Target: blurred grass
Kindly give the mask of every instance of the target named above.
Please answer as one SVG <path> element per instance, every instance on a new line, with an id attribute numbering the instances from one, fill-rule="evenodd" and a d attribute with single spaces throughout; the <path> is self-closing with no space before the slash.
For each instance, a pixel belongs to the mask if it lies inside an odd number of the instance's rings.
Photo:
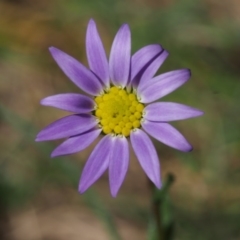
<path id="1" fill-rule="evenodd" d="M 6 188 L 2 192 L 6 198 L 5 202 L 9 204 L 16 204 L 16 198 L 17 200 L 17 204 L 21 204 L 22 199 L 22 204 L 28 200 L 33 196 L 44 186 L 46 182 L 61 184 L 67 184 L 63 180 L 63 176 L 68 176 L 67 183 L 71 186 L 76 187 L 76 183 L 78 179 L 79 172 L 77 167 L 72 164 L 70 160 L 65 156 L 64 159 L 59 161 L 54 164 L 50 164 L 43 161 L 38 162 L 37 171 L 38 171 L 35 175 L 31 185 L 29 186 L 28 182 L 16 183 L 9 186 L 5 184 Z M 101 200 L 100 196 L 99 196 L 92 189 L 82 196 L 87 206 L 89 206 L 99 217 L 104 223 L 112 239 L 119 240 L 120 238 L 112 217 L 105 205 Z M 5 114 L 3 120 L 11 124 L 17 131 L 21 131 L 26 142 L 27 142 L 28 146 L 32 145 L 32 140 L 35 139 L 36 134 L 36 130 L 34 126 L 29 122 L 25 121 L 5 107 L 0 105 L 0 112 Z M 43 145 L 39 144 L 38 149 L 45 158 L 46 159 L 48 158 L 50 150 L 50 146 L 45 144 Z M 48 165 L 48 168 L 45 166 Z"/>
<path id="2" fill-rule="evenodd" d="M 84 44 L 86 26 L 89 19 L 93 17 L 96 21 L 105 46 L 108 53 L 113 38 L 119 26 L 126 21 L 132 29 L 132 46 L 133 52 L 146 44 L 159 43 L 170 52 L 170 56 L 159 72 L 186 67 L 192 69 L 192 78 L 187 84 L 172 94 L 164 98 L 165 101 L 174 101 L 184 103 L 204 110 L 206 114 L 202 118 L 173 123 L 188 139 L 193 145 L 195 150 L 189 154 L 178 152 L 155 142 L 161 159 L 163 177 L 170 171 L 176 175 L 176 182 L 170 192 L 176 220 L 176 239 L 240 239 L 240 202 L 239 184 L 240 180 L 240 113 L 239 102 L 240 90 L 239 75 L 240 5 L 237 1 L 231 0 L 227 3 L 210 0 L 203 1 L 181 0 L 177 1 L 135 0 L 131 1 L 109 0 L 100 1 L 66 0 L 33 2 L 29 0 L 13 1 L 0 1 L 0 86 L 1 106 L 0 110 L 1 178 L 3 187 L 0 194 L 7 206 L 8 212 L 25 207 L 43 197 L 41 193 L 48 185 L 63 193 L 67 188 L 76 191 L 81 166 L 85 161 L 86 155 L 77 156 L 50 161 L 50 153 L 53 149 L 53 144 L 34 143 L 35 134 L 44 126 L 64 114 L 56 110 L 40 107 L 39 100 L 46 96 L 63 92 L 80 91 L 69 82 L 50 57 L 47 48 L 53 45 L 67 52 L 86 64 L 85 48 Z M 92 189 L 84 195 L 79 196 L 89 208 L 93 210 L 105 225 L 111 239 L 121 239 L 113 220 L 120 218 L 127 222 L 136 222 L 140 228 L 147 226 L 148 212 L 148 192 L 142 181 L 135 180 L 144 178 L 142 171 L 136 172 L 134 162 L 117 200 L 109 199 L 107 178 L 103 178 L 97 188 L 99 194 Z"/>

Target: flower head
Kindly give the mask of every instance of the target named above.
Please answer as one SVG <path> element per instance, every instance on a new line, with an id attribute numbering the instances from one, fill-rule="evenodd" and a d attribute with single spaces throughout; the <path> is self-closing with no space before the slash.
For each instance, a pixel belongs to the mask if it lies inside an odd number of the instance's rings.
<path id="1" fill-rule="evenodd" d="M 190 78 L 190 70 L 182 69 L 169 72 L 153 77 L 168 56 L 168 52 L 159 45 L 149 45 L 139 50 L 131 58 L 131 33 L 127 23 L 121 26 L 114 39 L 108 61 L 94 21 L 90 20 L 87 30 L 86 39 L 86 51 L 90 70 L 75 59 L 58 49 L 51 46 L 50 52 L 61 69 L 76 85 L 90 96 L 73 93 L 60 94 L 44 98 L 41 102 L 42 105 L 50 106 L 75 113 L 74 114 L 60 119 L 47 126 L 37 136 L 36 141 L 43 141 L 68 138 L 51 153 L 53 157 L 75 153 L 88 147 L 99 135 L 103 136 L 91 154 L 82 172 L 79 187 L 81 193 L 88 189 L 108 168 L 111 194 L 115 197 L 127 173 L 129 161 L 129 142 L 130 142 L 141 166 L 151 181 L 160 189 L 161 185 L 159 158 L 152 142 L 147 134 L 169 146 L 182 151 L 191 151 L 192 147 L 182 135 L 167 122 L 201 116 L 203 112 L 194 108 L 181 104 L 170 102 L 154 102 L 178 88 Z"/>

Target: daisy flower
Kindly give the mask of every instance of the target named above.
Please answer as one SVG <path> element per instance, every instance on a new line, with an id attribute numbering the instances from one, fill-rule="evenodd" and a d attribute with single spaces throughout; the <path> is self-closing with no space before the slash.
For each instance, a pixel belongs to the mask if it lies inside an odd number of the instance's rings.
<path id="1" fill-rule="evenodd" d="M 178 130 L 173 127 L 167 122 L 201 116 L 203 112 L 194 108 L 178 103 L 168 102 L 154 102 L 172 92 L 183 84 L 189 79 L 191 74 L 189 69 L 179 69 L 153 77 L 168 56 L 168 52 L 157 44 L 145 46 L 131 56 L 131 33 L 128 24 L 122 25 L 115 36 L 110 53 L 108 62 L 105 51 L 94 21 L 90 20 L 87 28 L 86 39 L 86 51 L 90 70 L 88 69 L 74 58 L 54 47 L 50 47 L 51 54 L 59 66 L 69 79 L 88 95 L 65 93 L 47 97 L 40 101 L 42 105 L 55 107 L 75 114 L 61 118 L 46 127 L 37 135 L 36 141 L 43 141 L 68 138 L 51 153 L 52 157 L 76 153 L 86 148 L 101 135 L 102 137 L 90 155 L 83 169 L 79 185 L 80 194 L 85 191 L 108 169 L 111 195 L 115 197 L 125 177 L 129 163 L 129 143 L 130 143 L 141 166 L 151 181 L 155 184 L 157 188 L 161 188 L 160 163 L 156 150 L 148 134 L 154 138 L 171 147 L 186 152 L 191 151 L 192 147 Z"/>

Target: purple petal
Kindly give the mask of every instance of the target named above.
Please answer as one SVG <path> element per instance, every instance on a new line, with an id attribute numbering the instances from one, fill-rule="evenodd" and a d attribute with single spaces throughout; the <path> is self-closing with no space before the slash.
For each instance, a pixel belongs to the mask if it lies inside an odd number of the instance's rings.
<path id="1" fill-rule="evenodd" d="M 128 168 L 129 160 L 129 148 L 127 139 L 125 137 L 121 137 L 117 136 L 116 138 L 115 136 L 114 144 L 111 152 L 109 166 L 109 175 L 110 187 L 111 193 L 113 197 L 116 197 L 120 187 L 121 186 L 126 174 Z"/>
<path id="2" fill-rule="evenodd" d="M 173 148 L 177 149 L 181 151 L 188 152 L 192 150 L 192 147 L 187 141 L 181 133 L 172 126 L 170 124 L 166 123 L 153 122 L 146 120 L 142 122 L 142 126 L 145 131 L 153 137 L 165 144 Z"/>
<path id="3" fill-rule="evenodd" d="M 105 51 L 94 21 L 92 18 L 89 22 L 87 30 L 86 39 L 86 46 L 87 56 L 90 68 L 103 82 L 103 84 L 107 87 L 109 87 L 109 68 L 107 59 Z"/>
<path id="4" fill-rule="evenodd" d="M 97 145 L 91 154 L 87 162 L 84 167 L 81 177 L 79 187 L 79 192 L 82 193 L 86 191 L 94 182 L 98 180 L 101 175 L 102 175 L 109 165 L 109 158 L 110 154 L 113 144 L 113 137 L 109 135 L 106 135 Z"/>
<path id="5" fill-rule="evenodd" d="M 177 70 L 165 73 L 158 76 L 141 85 L 138 89 L 138 94 L 141 98 L 141 102 L 145 103 L 149 103 L 154 101 L 172 92 L 182 85 L 190 78 L 191 74 L 189 69 L 180 69 L 182 70 Z"/>
<path id="6" fill-rule="evenodd" d="M 36 141 L 43 141 L 59 139 L 76 135 L 81 133 L 87 131 L 97 125 L 97 123 L 96 119 L 92 116 L 88 114 L 80 114 L 78 115 L 71 115 L 60 119 L 52 123 L 46 127 L 41 131 L 39 133 L 37 136 Z"/>
<path id="7" fill-rule="evenodd" d="M 143 85 L 148 84 L 149 80 L 151 80 L 154 75 L 155 75 L 157 71 L 161 66 L 168 56 L 170 54 L 165 50 L 147 67 L 147 68 L 145 72 L 143 74 L 140 80 L 139 86 L 140 88 L 142 84 Z"/>
<path id="8" fill-rule="evenodd" d="M 159 188 L 161 187 L 160 174 L 160 164 L 157 153 L 153 144 L 149 137 L 148 137 L 146 133 L 139 129 L 134 130 L 136 131 L 132 131 L 130 137 L 132 146 L 135 153 L 141 166 L 151 181 Z"/>
<path id="9" fill-rule="evenodd" d="M 58 108 L 64 110 L 76 113 L 87 113 L 93 110 L 94 110 L 94 105 L 95 105 L 94 101 L 90 98 L 84 95 L 72 93 L 67 93 L 65 94 L 60 94 L 47 97 L 41 100 L 41 104 L 46 106 L 50 106 Z"/>
<path id="10" fill-rule="evenodd" d="M 129 77 L 130 66 L 131 42 L 131 34 L 128 24 L 123 24 L 117 33 L 114 39 L 111 50 L 110 55 L 109 65 L 110 75 L 112 81 L 115 85 L 125 87 L 128 81 Z"/>
<path id="11" fill-rule="evenodd" d="M 159 45 L 155 44 L 153 45 L 149 45 L 144 47 L 139 50 L 132 56 L 131 61 L 131 75 L 132 85 L 135 87 L 137 87 L 138 83 L 139 80 L 137 76 L 146 66 L 147 64 L 159 54 L 161 53 L 162 49 L 163 48 Z M 137 77 L 136 79 L 133 78 Z"/>
<path id="12" fill-rule="evenodd" d="M 144 118 L 145 118 L 151 121 L 163 122 L 170 121 L 181 120 L 200 116 L 204 113 L 203 112 L 197 109 L 182 104 L 170 102 L 155 102 L 157 103 L 148 104 L 150 105 L 146 106 L 144 110 L 145 112 Z"/>
<path id="13" fill-rule="evenodd" d="M 53 57 L 59 66 L 62 70 L 69 78 L 71 80 L 81 89 L 87 93 L 88 93 L 95 96 L 99 94 L 102 90 L 102 86 L 100 82 L 94 74 L 79 62 L 75 59 L 62 51 L 54 47 L 50 47 L 49 49 Z"/>
<path id="14" fill-rule="evenodd" d="M 71 137 L 65 141 L 55 149 L 54 150 L 51 155 L 51 157 L 54 157 L 64 155 L 71 154 L 82 151 L 82 150 L 86 148 L 98 137 L 101 132 L 101 129 L 94 129 L 77 136 Z"/>

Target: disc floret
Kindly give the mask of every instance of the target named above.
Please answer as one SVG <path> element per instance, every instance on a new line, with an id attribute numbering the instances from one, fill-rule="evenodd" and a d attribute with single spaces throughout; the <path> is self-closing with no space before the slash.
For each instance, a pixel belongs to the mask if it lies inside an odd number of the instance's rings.
<path id="1" fill-rule="evenodd" d="M 96 106 L 95 115 L 98 119 L 103 132 L 103 133 L 108 134 L 112 133 L 113 134 L 122 135 L 126 137 L 130 135 L 131 130 L 135 129 L 140 127 L 140 120 L 141 122 L 144 106 L 144 105 L 138 101 L 137 96 L 134 92 L 129 92 L 125 89 L 119 87 L 113 86 L 108 91 L 103 94 L 99 96 L 95 97 Z"/>

